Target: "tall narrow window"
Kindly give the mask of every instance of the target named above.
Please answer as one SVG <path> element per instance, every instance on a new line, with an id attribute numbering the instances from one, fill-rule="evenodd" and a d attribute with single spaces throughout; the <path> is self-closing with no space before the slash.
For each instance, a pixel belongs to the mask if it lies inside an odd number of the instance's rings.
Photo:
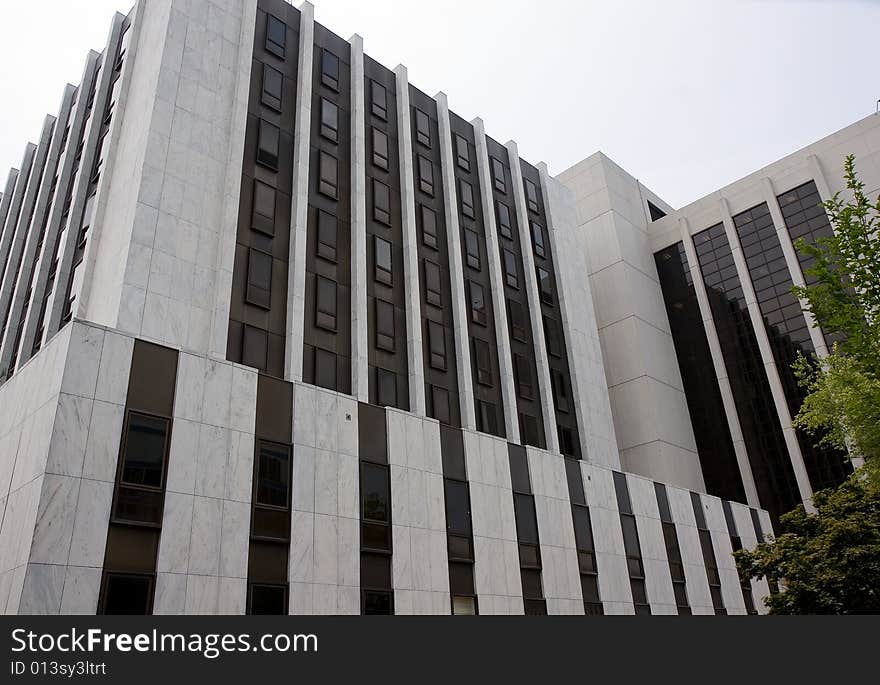
<path id="1" fill-rule="evenodd" d="M 493 157 L 490 159 L 492 167 L 492 171 L 494 186 L 497 191 L 501 193 L 506 194 L 505 168 L 501 161 Z"/>
<path id="2" fill-rule="evenodd" d="M 498 202 L 497 207 L 498 229 L 500 234 L 505 238 L 509 240 L 513 240 L 513 232 L 510 209 L 505 203 Z"/>
<path id="3" fill-rule="evenodd" d="M 443 371 L 447 369 L 446 358 L 446 349 L 445 332 L 442 325 L 433 321 L 427 321 L 430 358 L 429 364 L 433 368 Z"/>
<path id="4" fill-rule="evenodd" d="M 102 605 L 98 613 L 104 615 L 148 615 L 153 604 L 154 579 L 151 575 L 113 572 L 106 572 L 103 579 Z"/>
<path id="5" fill-rule="evenodd" d="M 384 121 L 387 120 L 387 93 L 385 87 L 381 84 L 371 79 L 370 95 L 371 94 L 371 113 Z"/>
<path id="6" fill-rule="evenodd" d="M 665 486 L 660 483 L 654 483 L 655 492 L 662 524 L 662 528 L 669 567 L 677 609 L 680 615 L 691 615 L 691 610 L 687 596 L 685 575 L 676 528 L 671 515 L 671 511 Z"/>
<path id="7" fill-rule="evenodd" d="M 394 308 L 392 304 L 383 300 L 375 299 L 375 315 L 376 345 L 378 348 L 393 352 L 395 348 L 395 337 Z"/>
<path id="8" fill-rule="evenodd" d="M 468 288 L 470 300 L 471 321 L 484 327 L 487 323 L 487 318 L 485 294 L 484 290 L 481 284 L 473 281 L 468 281 Z"/>
<path id="9" fill-rule="evenodd" d="M 559 326 L 557 321 L 545 315 L 543 319 L 545 338 L 548 354 L 559 359 L 562 355 L 562 337 Z"/>
<path id="10" fill-rule="evenodd" d="M 335 216 L 318 209 L 317 252 L 317 256 L 328 261 L 335 263 L 337 260 L 337 239 L 338 221 Z"/>
<path id="11" fill-rule="evenodd" d="M 268 351 L 268 336 L 267 331 L 244 324 L 242 336 L 242 364 L 265 371 L 267 369 Z"/>
<path id="12" fill-rule="evenodd" d="M 477 380 L 480 384 L 491 387 L 493 382 L 492 375 L 491 354 L 489 344 L 485 341 L 477 338 L 473 338 L 473 346 L 476 370 L 477 370 Z"/>
<path id="13" fill-rule="evenodd" d="M 324 151 L 320 151 L 319 166 L 319 182 L 318 191 L 322 194 L 334 200 L 338 198 L 338 162 L 335 157 Z"/>
<path id="14" fill-rule="evenodd" d="M 286 615 L 289 606 L 288 593 L 288 586 L 279 584 L 249 583 L 248 592 L 248 615 Z"/>
<path id="15" fill-rule="evenodd" d="M 376 370 L 376 382 L 377 404 L 380 406 L 388 406 L 397 407 L 397 381 L 396 374 L 392 371 L 377 367 Z"/>
<path id="16" fill-rule="evenodd" d="M 389 162 L 388 139 L 387 134 L 376 128 L 372 128 L 371 141 L 372 139 L 372 159 L 373 165 L 385 171 L 389 171 Z"/>
<path id="17" fill-rule="evenodd" d="M 162 519 L 163 487 L 167 457 L 170 427 L 169 419 L 133 411 L 128 411 L 123 438 L 119 483 L 117 487 L 113 519 L 117 521 L 159 525 Z"/>
<path id="18" fill-rule="evenodd" d="M 633 513 L 626 477 L 623 473 L 613 471 L 613 478 L 621 525 L 634 608 L 636 615 L 650 614 L 651 610 L 647 596 L 644 569 L 640 547 L 636 518 Z"/>
<path id="19" fill-rule="evenodd" d="M 423 261 L 425 292 L 426 302 L 437 307 L 442 307 L 441 273 L 440 268 L 437 264 L 428 260 Z"/>
<path id="20" fill-rule="evenodd" d="M 385 225 L 390 225 L 391 221 L 390 210 L 390 189 L 387 185 L 373 178 L 373 219 Z"/>
<path id="21" fill-rule="evenodd" d="M 508 307 L 508 315 L 511 337 L 519 342 L 528 342 L 528 338 L 526 317 L 524 309 L 521 303 L 517 301 L 508 299 L 507 301 Z"/>
<path id="22" fill-rule="evenodd" d="M 429 396 L 430 400 L 429 413 L 430 417 L 436 419 L 441 423 L 445 424 L 449 424 L 451 420 L 449 398 L 449 393 L 447 389 L 436 385 L 429 386 Z"/>
<path id="23" fill-rule="evenodd" d="M 392 256 L 391 243 L 383 239 L 378 236 L 374 236 L 374 250 L 375 270 L 374 274 L 375 280 L 386 285 L 392 285 Z"/>
<path id="24" fill-rule="evenodd" d="M 267 14 L 266 37 L 265 49 L 283 60 L 285 58 L 286 44 L 286 24 L 282 21 L 271 14 Z"/>
<path id="25" fill-rule="evenodd" d="M 538 266 L 537 271 L 537 279 L 542 301 L 546 304 L 552 306 L 555 301 L 551 280 L 550 272 Z"/>
<path id="26" fill-rule="evenodd" d="M 389 468 L 384 465 L 365 462 L 361 462 L 361 487 L 362 549 L 386 553 L 391 551 L 391 528 L 390 481 Z"/>
<path id="27" fill-rule="evenodd" d="M 538 191 L 536 186 L 530 179 L 525 179 L 525 184 L 526 198 L 528 210 L 537 213 L 539 212 L 539 208 Z"/>
<path id="28" fill-rule="evenodd" d="M 290 481 L 290 446 L 261 440 L 258 444 L 258 460 L 256 494 L 254 502 L 255 506 L 266 506 L 287 509 L 290 493 L 289 489 Z"/>
<path id="29" fill-rule="evenodd" d="M 281 72 L 265 63 L 263 66 L 261 103 L 276 111 L 280 112 L 282 107 L 283 76 Z"/>
<path id="30" fill-rule="evenodd" d="M 483 432 L 494 435 L 498 435 L 497 408 L 493 403 L 481 400 L 477 400 L 477 430 Z"/>
<path id="31" fill-rule="evenodd" d="M 551 368 L 551 385 L 556 408 L 559 412 L 568 413 L 570 410 L 570 400 L 567 380 L 564 373 L 560 369 Z"/>
<path id="32" fill-rule="evenodd" d="M 460 178 L 459 183 L 459 193 L 462 215 L 473 220 L 475 218 L 474 197 L 472 185 Z"/>
<path id="33" fill-rule="evenodd" d="M 723 600 L 720 577 L 710 530 L 708 528 L 702 503 L 699 494 L 691 492 L 692 507 L 694 512 L 696 524 L 698 529 L 699 539 L 713 605 L 716 615 L 723 615 L 727 613 Z"/>
<path id="34" fill-rule="evenodd" d="M 316 276 L 316 326 L 331 331 L 336 331 L 337 323 L 337 284 L 333 281 L 327 278 L 320 276 Z"/>
<path id="35" fill-rule="evenodd" d="M 503 262 L 505 273 L 505 281 L 508 286 L 515 289 L 519 289 L 519 280 L 517 262 L 515 254 L 509 250 L 505 249 L 503 251 Z"/>
<path id="36" fill-rule="evenodd" d="M 327 49 L 322 49 L 322 75 L 321 80 L 322 84 L 335 91 L 339 91 L 339 57 Z"/>
<path id="37" fill-rule="evenodd" d="M 270 308 L 271 296 L 272 266 L 273 259 L 271 255 L 254 248 L 249 248 L 248 273 L 246 296 L 247 302 L 266 309 Z"/>
<path id="38" fill-rule="evenodd" d="M 422 241 L 426 246 L 436 250 L 438 248 L 437 225 L 437 219 L 434 210 L 425 205 L 420 205 L 420 217 Z"/>
<path id="39" fill-rule="evenodd" d="M 428 148 L 431 148 L 431 141 L 430 120 L 427 114 L 417 108 L 415 111 L 416 141 L 421 145 Z"/>
<path id="40" fill-rule="evenodd" d="M 546 258 L 545 238 L 544 229 L 543 227 L 535 222 L 530 222 L 533 241 L 534 252 L 537 257 L 542 258 Z"/>
<path id="41" fill-rule="evenodd" d="M 252 220 L 251 225 L 253 229 L 269 235 L 274 235 L 274 225 L 276 209 L 276 192 L 274 188 L 262 182 L 255 179 L 253 186 L 253 197 Z"/>
<path id="42" fill-rule="evenodd" d="M 332 390 L 337 390 L 337 354 L 320 348 L 315 348 L 314 363 L 314 378 L 315 385 Z"/>
<path id="43" fill-rule="evenodd" d="M 325 138 L 335 143 L 338 142 L 338 125 L 339 111 L 336 104 L 324 98 L 321 98 L 321 108 L 320 135 Z"/>
<path id="44" fill-rule="evenodd" d="M 258 144 L 256 162 L 273 170 L 278 170 L 278 165 L 280 134 L 280 129 L 276 126 L 266 121 L 261 119 L 259 123 Z"/>
<path id="45" fill-rule="evenodd" d="M 524 356 L 517 354 L 513 354 L 514 370 L 519 396 L 526 399 L 532 399 L 533 395 L 532 373 L 529 361 Z"/>
<path id="46" fill-rule="evenodd" d="M 468 141 L 463 136 L 456 134 L 455 139 L 456 165 L 465 171 L 470 171 L 470 154 Z"/>
<path id="47" fill-rule="evenodd" d="M 466 258 L 466 263 L 468 267 L 479 271 L 481 268 L 481 258 L 478 234 L 471 229 L 464 229 L 464 235 Z"/>
<path id="48" fill-rule="evenodd" d="M 422 192 L 432 197 L 434 196 L 434 175 L 433 166 L 430 160 L 424 156 L 418 155 L 418 167 L 419 187 Z"/>

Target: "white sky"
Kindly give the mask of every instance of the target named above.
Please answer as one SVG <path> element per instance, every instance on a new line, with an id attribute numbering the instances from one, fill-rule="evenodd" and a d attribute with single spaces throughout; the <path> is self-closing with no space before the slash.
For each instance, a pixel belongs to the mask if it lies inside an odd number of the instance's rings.
<path id="1" fill-rule="evenodd" d="M 365 52 L 387 66 L 407 64 L 411 83 L 429 94 L 446 91 L 452 109 L 466 119 L 482 115 L 489 134 L 501 142 L 516 138 L 522 156 L 532 162 L 546 161 L 555 174 L 600 149 L 674 206 L 680 206 L 871 113 L 880 94 L 880 0 L 727 0 L 315 0 L 317 21 L 345 38 L 356 32 L 365 38 Z M 0 183 L 11 166 L 19 166 L 25 142 L 37 138 L 44 114 L 57 112 L 64 82 L 78 83 L 88 48 L 103 49 L 113 10 L 127 11 L 135 0 L 0 0 Z"/>

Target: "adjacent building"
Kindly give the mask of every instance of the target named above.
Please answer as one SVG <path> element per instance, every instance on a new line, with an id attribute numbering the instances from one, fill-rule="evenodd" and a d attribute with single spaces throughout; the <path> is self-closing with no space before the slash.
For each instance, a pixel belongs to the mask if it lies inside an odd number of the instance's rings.
<path id="1" fill-rule="evenodd" d="M 365 54 L 360 36 L 343 39 L 315 21 L 313 7 L 276 0 L 140 0 L 127 16 L 115 16 L 104 51 L 89 53 L 80 84 L 65 87 L 60 107 L 0 190 L 0 606 L 7 613 L 561 614 L 764 613 L 765 579 L 740 582 L 731 553 L 772 533 L 772 518 L 847 474 L 845 456 L 819 451 L 790 427 L 800 399 L 784 365 L 798 350 L 823 354 L 828 343 L 786 298 L 786 287 L 804 277 L 790 238 L 831 230 L 817 201 L 837 189 L 844 149 L 861 154 L 879 179 L 877 119 L 869 119 L 677 213 L 600 153 L 557 177 L 519 157 L 516 144 L 494 141 L 479 118 L 469 122 L 450 111 L 445 94 L 427 95 L 409 82 L 406 67 L 387 68 Z"/>

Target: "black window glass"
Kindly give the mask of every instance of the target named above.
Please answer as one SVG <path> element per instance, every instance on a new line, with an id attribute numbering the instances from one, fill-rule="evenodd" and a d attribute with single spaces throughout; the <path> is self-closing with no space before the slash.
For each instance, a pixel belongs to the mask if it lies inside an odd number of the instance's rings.
<path id="1" fill-rule="evenodd" d="M 618 509 L 622 513 L 632 514 L 632 510 L 631 506 L 626 478 L 623 473 L 614 471 L 613 476 Z"/>
<path id="2" fill-rule="evenodd" d="M 497 414 L 497 409 L 494 404 L 487 401 L 477 400 L 477 429 L 482 432 L 488 433 L 494 435 L 498 435 Z"/>
<path id="3" fill-rule="evenodd" d="M 243 327 L 242 342 L 242 364 L 262 370 L 266 370 L 268 353 L 267 349 L 268 343 L 267 331 L 246 325 Z"/>
<path id="4" fill-rule="evenodd" d="M 392 371 L 376 367 L 376 374 L 377 402 L 378 406 L 388 406 L 397 407 L 397 383 L 396 374 Z"/>
<path id="5" fill-rule="evenodd" d="M 439 386 L 431 385 L 429 397 L 431 401 L 430 406 L 430 416 L 445 424 L 450 424 L 450 418 L 449 393 L 447 389 Z"/>
<path id="6" fill-rule="evenodd" d="M 102 613 L 106 615 L 146 615 L 150 613 L 152 602 L 152 588 L 153 580 L 151 576 L 130 574 L 108 573 L 106 574 Z"/>
<path id="7" fill-rule="evenodd" d="M 440 267 L 435 263 L 428 260 L 423 261 L 424 267 L 425 297 L 427 302 L 435 306 L 442 306 L 441 276 Z"/>
<path id="8" fill-rule="evenodd" d="M 259 126 L 258 143 L 258 147 L 256 161 L 260 164 L 276 171 L 278 167 L 280 132 L 278 127 L 264 120 L 260 120 Z"/>
<path id="9" fill-rule="evenodd" d="M 373 154 L 372 159 L 375 166 L 386 171 L 389 171 L 389 162 L 388 139 L 387 134 L 376 128 L 372 128 L 372 150 Z"/>
<path id="10" fill-rule="evenodd" d="M 489 344 L 485 341 L 477 338 L 473 338 L 473 347 L 474 351 L 475 365 L 477 372 L 477 379 L 478 383 L 488 386 L 492 386 L 492 375 L 491 356 Z"/>
<path id="11" fill-rule="evenodd" d="M 474 197 L 472 184 L 460 179 L 459 184 L 459 191 L 462 215 L 473 220 L 475 218 Z"/>
<path id="12" fill-rule="evenodd" d="M 491 158 L 492 170 L 494 186 L 497 191 L 501 193 L 506 193 L 505 168 L 501 161 L 495 158 Z"/>
<path id="13" fill-rule="evenodd" d="M 255 504 L 284 508 L 288 507 L 289 495 L 290 469 L 290 446 L 260 440 L 258 444 L 258 475 Z"/>
<path id="14" fill-rule="evenodd" d="M 376 320 L 375 324 L 376 334 L 376 346 L 381 349 L 394 352 L 395 343 L 394 307 L 391 303 L 377 299 L 375 301 L 375 312 Z"/>
<path id="15" fill-rule="evenodd" d="M 577 549 L 581 551 L 587 551 L 592 552 L 594 548 L 589 510 L 586 506 L 573 505 L 572 511 Z"/>
<path id="16" fill-rule="evenodd" d="M 318 215 L 317 248 L 317 255 L 324 259 L 335 263 L 337 260 L 337 236 L 338 222 L 335 216 L 323 211 L 319 210 Z"/>
<path id="17" fill-rule="evenodd" d="M 422 240 L 425 245 L 434 249 L 438 249 L 437 226 L 437 220 L 436 213 L 430 208 L 424 205 L 420 205 L 420 213 Z"/>
<path id="18" fill-rule="evenodd" d="M 476 270 L 480 270 L 481 266 L 481 258 L 478 233 L 470 229 L 465 229 L 464 232 L 466 258 L 467 266 Z"/>
<path id="19" fill-rule="evenodd" d="M 544 228 L 540 225 L 534 222 L 531 222 L 531 227 L 533 240 L 534 252 L 537 257 L 542 258 L 546 258 Z"/>
<path id="20" fill-rule="evenodd" d="M 568 383 L 565 375 L 560 369 L 551 369 L 551 383 L 556 409 L 561 412 L 566 413 L 570 410 Z"/>
<path id="21" fill-rule="evenodd" d="M 470 156 L 469 145 L 466 139 L 462 136 L 456 134 L 455 139 L 456 162 L 459 167 L 460 168 L 466 171 L 470 171 Z"/>
<path id="22" fill-rule="evenodd" d="M 621 515 L 621 525 L 623 534 L 625 551 L 627 556 L 633 558 L 640 558 L 640 548 L 635 517 L 631 515 Z"/>
<path id="23" fill-rule="evenodd" d="M 121 481 L 127 484 L 158 488 L 162 486 L 169 423 L 167 419 L 129 411 L 125 445 L 125 451 Z"/>
<path id="24" fill-rule="evenodd" d="M 361 462 L 361 486 L 362 516 L 364 520 L 386 523 L 390 522 L 390 484 L 388 467 L 371 463 Z"/>
<path id="25" fill-rule="evenodd" d="M 388 285 L 392 285 L 392 258 L 391 243 L 383 239 L 378 236 L 374 236 L 375 279 L 380 282 Z"/>
<path id="26" fill-rule="evenodd" d="M 288 615 L 287 587 L 283 585 L 252 584 L 250 587 L 248 613 L 251 615 Z"/>
<path id="27" fill-rule="evenodd" d="M 517 536 L 520 543 L 525 543 L 538 544 L 538 530 L 533 499 L 531 495 L 519 493 L 514 493 L 515 513 Z"/>
<path id="28" fill-rule="evenodd" d="M 372 183 L 373 193 L 373 219 L 385 225 L 390 225 L 391 221 L 390 210 L 390 187 L 374 178 Z"/>
<path id="29" fill-rule="evenodd" d="M 468 289 L 470 297 L 471 317 L 472 322 L 485 326 L 487 323 L 487 316 L 485 294 L 482 284 L 472 281 L 468 281 Z"/>
<path id="30" fill-rule="evenodd" d="M 547 350 L 550 355 L 558 358 L 562 357 L 562 342 L 558 322 L 548 316 L 544 316 L 543 319 Z"/>
<path id="31" fill-rule="evenodd" d="M 470 504 L 468 484 L 461 481 L 446 479 L 445 484 L 446 516 L 448 531 L 453 534 L 470 536 L 471 532 Z"/>
<path id="32" fill-rule="evenodd" d="M 338 162 L 336 158 L 321 150 L 319 161 L 319 184 L 318 189 L 320 193 L 332 199 L 337 199 L 338 193 Z"/>
<path id="33" fill-rule="evenodd" d="M 339 58 L 333 53 L 326 49 L 322 49 L 322 84 L 335 91 L 339 91 Z"/>
<path id="34" fill-rule="evenodd" d="M 246 297 L 246 302 L 265 308 L 269 308 L 271 299 L 272 264 L 273 260 L 271 255 L 250 247 L 248 254 L 248 275 Z"/>
<path id="35" fill-rule="evenodd" d="M 538 267 L 537 270 L 537 278 L 542 300 L 545 304 L 553 306 L 555 300 L 552 285 L 550 273 L 545 269 Z"/>
<path id="36" fill-rule="evenodd" d="M 427 114 L 416 108 L 415 113 L 416 139 L 419 144 L 429 148 L 431 147 L 430 120 Z"/>
<path id="37" fill-rule="evenodd" d="M 393 594 L 389 591 L 363 590 L 363 609 L 364 615 L 393 615 Z"/>
<path id="38" fill-rule="evenodd" d="M 503 263 L 505 271 L 505 279 L 508 286 L 515 289 L 519 289 L 519 283 L 517 262 L 515 254 L 509 250 L 505 249 L 503 251 Z"/>
<path id="39" fill-rule="evenodd" d="M 371 81 L 371 113 L 383 120 L 387 120 L 387 94 L 384 86 L 375 81 Z"/>
<path id="40" fill-rule="evenodd" d="M 262 91 L 262 96 L 261 100 L 263 104 L 277 111 L 281 111 L 282 103 L 283 76 L 281 72 L 267 64 L 263 64 Z"/>
<path id="41" fill-rule="evenodd" d="M 530 365 L 528 360 L 523 356 L 515 353 L 513 357 L 514 365 L 514 369 L 517 385 L 519 395 L 524 398 L 529 399 L 533 398 L 532 375 Z"/>
<path id="42" fill-rule="evenodd" d="M 538 193 L 537 188 L 531 180 L 525 179 L 525 185 L 527 205 L 529 210 L 537 213 L 539 209 Z"/>
<path id="43" fill-rule="evenodd" d="M 521 303 L 515 300 L 508 299 L 508 314 L 511 336 L 516 340 L 523 342 L 528 342 L 527 325 L 525 311 Z"/>
<path id="44" fill-rule="evenodd" d="M 267 14 L 266 33 L 266 42 L 265 47 L 267 51 L 283 59 L 285 57 L 286 41 L 286 24 L 282 21 L 271 14 Z"/>
<path id="45" fill-rule="evenodd" d="M 269 235 L 274 235 L 274 224 L 276 208 L 276 190 L 270 186 L 255 179 L 253 187 L 253 201 L 252 224 L 253 228 Z"/>
<path id="46" fill-rule="evenodd" d="M 440 370 L 446 370 L 446 345 L 444 328 L 439 323 L 432 321 L 427 322 L 430 357 L 430 367 Z"/>
<path id="47" fill-rule="evenodd" d="M 320 276 L 316 276 L 316 326 L 332 331 L 336 331 L 337 321 L 337 284 L 333 281 L 327 278 Z"/>
<path id="48" fill-rule="evenodd" d="M 424 156 L 418 155 L 418 169 L 419 187 L 421 191 L 428 195 L 433 197 L 434 193 L 434 175 L 433 166 L 430 160 Z"/>
<path id="49" fill-rule="evenodd" d="M 324 98 L 321 98 L 321 108 L 320 135 L 334 143 L 338 141 L 338 125 L 339 111 L 336 104 Z"/>
<path id="50" fill-rule="evenodd" d="M 513 232 L 510 208 L 505 204 L 499 201 L 497 205 L 498 227 L 499 233 L 505 238 L 512 240 L 513 238 Z"/>

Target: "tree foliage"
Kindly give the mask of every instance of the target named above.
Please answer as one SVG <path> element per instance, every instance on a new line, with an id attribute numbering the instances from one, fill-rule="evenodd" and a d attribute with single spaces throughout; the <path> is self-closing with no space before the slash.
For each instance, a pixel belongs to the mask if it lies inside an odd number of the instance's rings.
<path id="1" fill-rule="evenodd" d="M 766 602 L 772 614 L 831 614 L 880 613 L 880 490 L 859 470 L 839 487 L 817 493 L 813 496 L 816 514 L 807 513 L 802 505 L 780 517 L 785 532 L 774 540 L 760 544 L 753 550 L 741 550 L 734 554 L 741 574 L 745 577 L 764 576 L 783 585 L 781 591 L 768 597 Z"/>

